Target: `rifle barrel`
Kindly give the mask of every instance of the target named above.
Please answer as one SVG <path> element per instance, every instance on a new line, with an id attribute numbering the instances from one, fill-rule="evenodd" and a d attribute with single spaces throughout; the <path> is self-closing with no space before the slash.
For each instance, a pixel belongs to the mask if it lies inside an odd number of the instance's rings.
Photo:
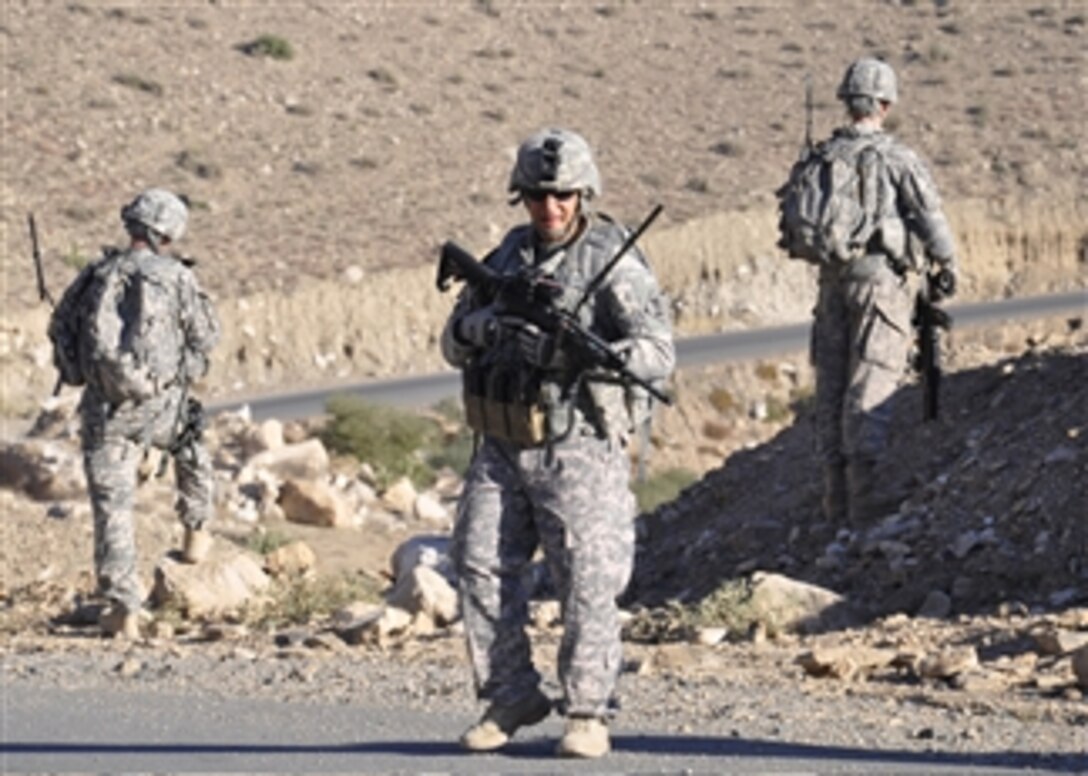
<path id="1" fill-rule="evenodd" d="M 54 299 L 48 290 L 45 281 L 41 255 L 35 219 L 33 213 L 28 213 L 27 218 L 32 250 L 32 257 L 35 265 L 36 277 L 40 301 L 46 301 L 53 307 L 57 306 Z"/>

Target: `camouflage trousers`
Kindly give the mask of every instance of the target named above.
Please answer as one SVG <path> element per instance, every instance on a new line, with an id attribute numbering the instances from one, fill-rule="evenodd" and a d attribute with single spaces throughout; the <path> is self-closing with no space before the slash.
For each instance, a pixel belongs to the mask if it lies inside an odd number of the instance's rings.
<path id="1" fill-rule="evenodd" d="M 181 388 L 175 387 L 146 402 L 113 408 L 90 389 L 85 390 L 80 405 L 82 450 L 94 520 L 94 563 L 100 593 L 132 610 L 141 607 L 145 595 L 137 574 L 137 552 L 133 510 L 140 463 L 150 445 L 165 450 L 171 444 L 179 405 L 183 399 Z M 202 445 L 194 443 L 174 456 L 178 494 L 175 507 L 183 524 L 196 528 L 208 521 L 213 513 L 213 475 L 210 455 Z"/>
<path id="2" fill-rule="evenodd" d="M 913 298 L 912 283 L 894 272 L 880 256 L 862 272 L 855 274 L 828 267 L 822 268 L 812 336 L 812 359 L 816 374 L 816 424 L 818 453 L 830 480 L 853 467 L 855 477 L 846 484 L 848 500 L 874 487 L 871 477 L 873 464 L 881 457 L 888 445 L 893 411 L 891 401 L 906 372 L 912 341 L 911 321 Z"/>
<path id="3" fill-rule="evenodd" d="M 547 448 L 527 449 L 486 437 L 469 468 L 454 533 L 454 558 L 459 578 L 461 606 L 478 697 L 500 704 L 515 703 L 538 686 L 541 678 L 533 664 L 527 631 L 529 592 L 522 576 L 538 547 L 542 549 L 562 605 L 564 629 L 558 656 L 558 671 L 568 714 L 606 716 L 621 666 L 622 652 L 617 600 L 630 578 L 634 554 L 634 499 L 628 487 L 629 463 L 621 444 L 576 431 L 564 441 Z"/>

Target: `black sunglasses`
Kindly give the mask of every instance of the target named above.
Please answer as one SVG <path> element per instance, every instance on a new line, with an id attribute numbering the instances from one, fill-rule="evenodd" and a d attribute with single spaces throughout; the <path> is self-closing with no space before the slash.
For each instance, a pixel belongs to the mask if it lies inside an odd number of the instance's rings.
<path id="1" fill-rule="evenodd" d="M 577 191 L 566 191 L 540 190 L 523 190 L 521 195 L 525 198 L 535 203 L 543 202 L 549 195 L 558 201 L 563 202 L 567 201 L 578 193 Z"/>

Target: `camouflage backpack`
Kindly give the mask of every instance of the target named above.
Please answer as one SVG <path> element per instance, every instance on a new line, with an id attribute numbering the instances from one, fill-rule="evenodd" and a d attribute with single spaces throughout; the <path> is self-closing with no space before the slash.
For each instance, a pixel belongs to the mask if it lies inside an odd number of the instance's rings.
<path id="1" fill-rule="evenodd" d="M 76 386 L 88 385 L 113 404 L 132 400 L 139 401 L 156 395 L 160 389 L 179 378 L 184 341 L 180 326 L 163 311 L 176 310 L 173 287 L 142 268 L 135 253 L 108 248 L 101 260 L 85 268 L 66 291 L 50 322 L 49 336 L 54 348 L 54 361 L 63 383 Z"/>
<path id="2" fill-rule="evenodd" d="M 879 225 L 890 201 L 890 186 L 884 154 L 891 141 L 887 135 L 852 137 L 837 133 L 832 138 L 807 152 L 794 164 L 787 182 L 775 192 L 779 203 L 779 247 L 787 251 L 789 256 L 818 264 L 848 262 L 864 254 Z"/>

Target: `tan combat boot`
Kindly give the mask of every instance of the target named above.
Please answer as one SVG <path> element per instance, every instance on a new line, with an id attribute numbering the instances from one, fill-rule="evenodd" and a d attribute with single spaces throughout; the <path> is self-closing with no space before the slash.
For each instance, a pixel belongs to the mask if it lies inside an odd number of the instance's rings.
<path id="1" fill-rule="evenodd" d="M 519 728 L 536 724 L 545 719 L 550 714 L 552 705 L 550 699 L 537 688 L 533 693 L 517 703 L 506 705 L 491 704 L 479 722 L 468 729 L 461 737 L 460 743 L 463 748 L 473 751 L 490 751 L 504 746 Z"/>
<path id="2" fill-rule="evenodd" d="M 101 612 L 98 621 L 104 635 L 115 638 L 120 638 L 133 641 L 140 639 L 139 617 L 138 613 L 129 611 L 126 607 L 116 604 Z"/>
<path id="3" fill-rule="evenodd" d="M 184 530 L 184 535 L 182 553 L 182 560 L 187 563 L 194 564 L 202 562 L 210 552 L 213 541 L 210 532 L 203 528 L 194 528 L 186 526 Z"/>
<path id="4" fill-rule="evenodd" d="M 572 717 L 567 720 L 565 732 L 558 745 L 556 751 L 559 756 L 591 759 L 600 757 L 610 752 L 610 738 L 606 723 L 601 719 L 594 717 Z"/>

